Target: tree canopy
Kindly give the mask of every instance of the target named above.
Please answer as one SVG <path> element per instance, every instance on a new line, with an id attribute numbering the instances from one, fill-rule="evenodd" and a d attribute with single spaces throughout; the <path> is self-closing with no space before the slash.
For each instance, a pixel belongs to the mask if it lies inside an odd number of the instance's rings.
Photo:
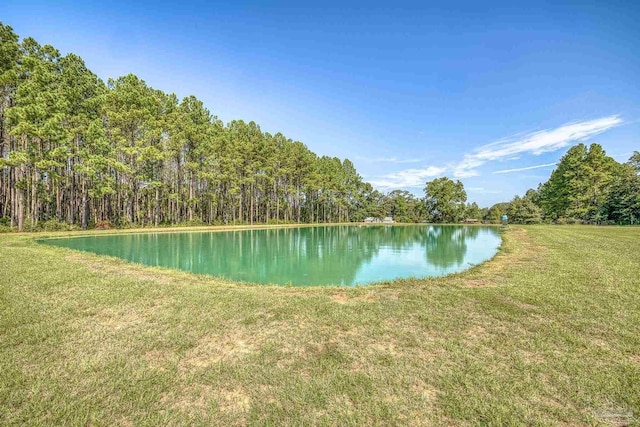
<path id="1" fill-rule="evenodd" d="M 432 220 L 436 222 L 457 222 L 463 219 L 465 212 L 465 204 L 467 197 L 463 183 L 458 180 L 455 182 L 446 177 L 442 177 L 426 183 L 425 191 L 425 200 L 427 213 Z"/>
<path id="2" fill-rule="evenodd" d="M 636 151 L 624 165 L 608 156 L 599 144 L 571 146 L 547 181 L 525 195 L 487 209 L 468 202 L 463 183 L 444 177 L 425 183 L 424 199 L 402 189 L 383 194 L 362 179 L 350 160 L 313 154 L 302 142 L 291 140 L 281 133 L 263 132 L 255 121 L 234 120 L 224 124 L 193 95 L 182 98 L 153 88 L 133 74 L 103 81 L 86 67 L 82 59 L 74 54 L 63 55 L 51 45 L 41 45 L 32 38 L 19 39 L 11 27 L 0 23 L 0 227 L 6 224 L 19 230 L 34 229 L 49 223 L 88 227 L 104 221 L 120 227 L 168 224 L 232 224 L 361 221 L 368 217 L 392 216 L 399 222 L 459 222 L 466 218 L 497 222 L 504 213 L 517 223 L 566 222 L 636 224 L 640 222 L 640 153 Z"/>
<path id="3" fill-rule="evenodd" d="M 548 180 L 539 186 L 538 190 L 529 190 L 523 198 L 517 196 L 509 203 L 496 205 L 489 210 L 490 220 L 495 221 L 499 214 L 507 213 L 510 222 L 521 223 L 553 222 L 560 223 L 621 224 L 640 224 L 640 153 L 635 151 L 627 163 L 620 163 L 606 154 L 600 144 L 594 143 L 589 146 L 579 144 L 570 148 L 560 161 Z"/>
<path id="4" fill-rule="evenodd" d="M 20 230 L 35 228 L 42 221 L 64 222 L 86 228 L 97 222 L 108 221 L 117 226 L 199 223 L 336 222 L 360 219 L 379 193 L 363 181 L 350 160 L 316 156 L 301 142 L 291 140 L 279 132 L 274 135 L 262 131 L 256 123 L 235 120 L 225 124 L 214 115 L 194 95 L 182 99 L 151 87 L 133 73 L 103 82 L 86 67 L 81 58 L 72 54 L 63 56 L 52 46 L 39 44 L 32 38 L 19 39 L 10 26 L 0 24 L 0 215 Z"/>

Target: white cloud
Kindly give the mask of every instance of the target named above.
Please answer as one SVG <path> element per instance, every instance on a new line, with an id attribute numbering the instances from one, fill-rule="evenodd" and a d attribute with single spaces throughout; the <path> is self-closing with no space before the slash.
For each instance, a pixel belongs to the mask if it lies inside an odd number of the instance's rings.
<path id="1" fill-rule="evenodd" d="M 455 167 L 452 172 L 454 177 L 460 179 L 464 178 L 468 178 L 478 176 L 480 175 L 478 171 L 474 169 L 467 169 Z"/>
<path id="2" fill-rule="evenodd" d="M 447 168 L 443 167 L 429 166 L 425 168 L 415 169 L 409 169 L 385 175 L 376 180 L 369 181 L 371 184 L 377 187 L 385 189 L 394 188 L 420 188 L 424 187 L 426 178 L 441 176 L 446 172 Z"/>
<path id="3" fill-rule="evenodd" d="M 615 115 L 588 121 L 571 122 L 555 128 L 519 134 L 479 147 L 471 153 L 465 154 L 460 162 L 441 167 L 437 166 L 430 166 L 423 168 L 413 168 L 381 176 L 370 181 L 372 185 L 382 189 L 407 188 L 422 188 L 428 178 L 443 176 L 448 173 L 459 179 L 472 177 L 480 175 L 478 168 L 491 161 L 515 160 L 523 155 L 540 155 L 544 153 L 556 151 L 560 149 L 585 140 L 620 125 L 623 121 L 619 116 Z M 420 159 L 409 159 L 403 160 L 392 157 L 366 159 L 360 158 L 360 160 L 375 162 L 407 163 L 420 162 Z M 547 164 L 528 167 L 502 170 L 493 173 L 506 173 L 552 166 L 556 164 Z M 487 193 L 496 191 L 482 189 Z"/>
<path id="4" fill-rule="evenodd" d="M 497 190 L 490 190 L 486 189 L 483 187 L 469 187 L 465 189 L 467 190 L 465 191 L 477 193 L 494 194 L 498 194 L 502 192 L 503 191 Z"/>
<path id="5" fill-rule="evenodd" d="M 554 166 L 558 163 L 550 163 L 548 164 L 544 164 L 526 167 L 520 168 L 508 169 L 504 170 L 494 171 L 493 174 L 502 174 L 529 170 L 547 167 Z"/>
<path id="6" fill-rule="evenodd" d="M 478 176 L 479 172 L 474 169 L 484 164 L 483 162 L 477 159 L 465 155 L 465 158 L 461 162 L 456 165 L 451 166 L 452 172 L 455 178 L 465 178 L 469 177 Z"/>
<path id="7" fill-rule="evenodd" d="M 618 115 L 593 120 L 568 123 L 557 128 L 538 131 L 505 139 L 479 147 L 470 154 L 466 154 L 461 162 L 453 167 L 454 177 L 462 178 L 479 174 L 475 169 L 490 161 L 515 159 L 524 154 L 540 155 L 548 152 L 552 152 L 606 131 L 622 123 L 622 119 Z"/>

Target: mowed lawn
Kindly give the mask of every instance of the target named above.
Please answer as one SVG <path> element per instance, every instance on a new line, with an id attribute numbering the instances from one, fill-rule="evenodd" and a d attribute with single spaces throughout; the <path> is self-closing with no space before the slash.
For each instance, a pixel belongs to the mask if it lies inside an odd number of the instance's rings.
<path id="1" fill-rule="evenodd" d="M 493 260 L 464 273 L 440 279 L 402 281 L 354 289 L 275 287 L 226 283 L 212 278 L 159 268 L 148 268 L 114 259 L 36 244 L 36 235 L 0 235 L 0 425 L 156 426 L 166 425 L 637 425 L 640 418 L 640 228 L 569 226 L 513 227 L 505 234 L 502 249 Z"/>

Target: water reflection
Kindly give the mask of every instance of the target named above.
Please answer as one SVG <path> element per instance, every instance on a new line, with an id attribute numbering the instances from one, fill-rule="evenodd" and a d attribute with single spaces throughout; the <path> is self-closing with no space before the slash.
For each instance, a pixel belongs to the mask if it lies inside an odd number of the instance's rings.
<path id="1" fill-rule="evenodd" d="M 461 266 L 464 262 L 467 251 L 467 241 L 476 239 L 480 231 L 480 227 L 454 227 L 443 226 L 439 227 L 429 227 L 426 234 L 426 261 L 440 267 L 447 267 L 453 265 Z"/>
<path id="2" fill-rule="evenodd" d="M 333 226 L 219 232 L 153 233 L 46 240 L 46 243 L 120 258 L 148 265 L 167 267 L 250 282 L 301 285 L 351 285 L 398 278 L 436 276 L 459 271 L 492 257 L 500 243 L 499 231 L 489 227 L 425 226 Z"/>

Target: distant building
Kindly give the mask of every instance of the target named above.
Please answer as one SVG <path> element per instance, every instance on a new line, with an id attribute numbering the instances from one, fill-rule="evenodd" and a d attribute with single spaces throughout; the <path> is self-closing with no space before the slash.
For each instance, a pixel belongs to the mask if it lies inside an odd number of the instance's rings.
<path id="1" fill-rule="evenodd" d="M 366 223 L 380 223 L 383 221 L 379 218 L 375 217 L 368 217 L 364 219 L 365 224 Z"/>
<path id="2" fill-rule="evenodd" d="M 390 217 L 385 217 L 382 222 L 385 223 L 394 223 L 393 217 L 388 216 Z"/>
<path id="3" fill-rule="evenodd" d="M 479 223 L 481 222 L 477 219 L 473 218 L 468 218 L 464 220 L 464 223 Z"/>

